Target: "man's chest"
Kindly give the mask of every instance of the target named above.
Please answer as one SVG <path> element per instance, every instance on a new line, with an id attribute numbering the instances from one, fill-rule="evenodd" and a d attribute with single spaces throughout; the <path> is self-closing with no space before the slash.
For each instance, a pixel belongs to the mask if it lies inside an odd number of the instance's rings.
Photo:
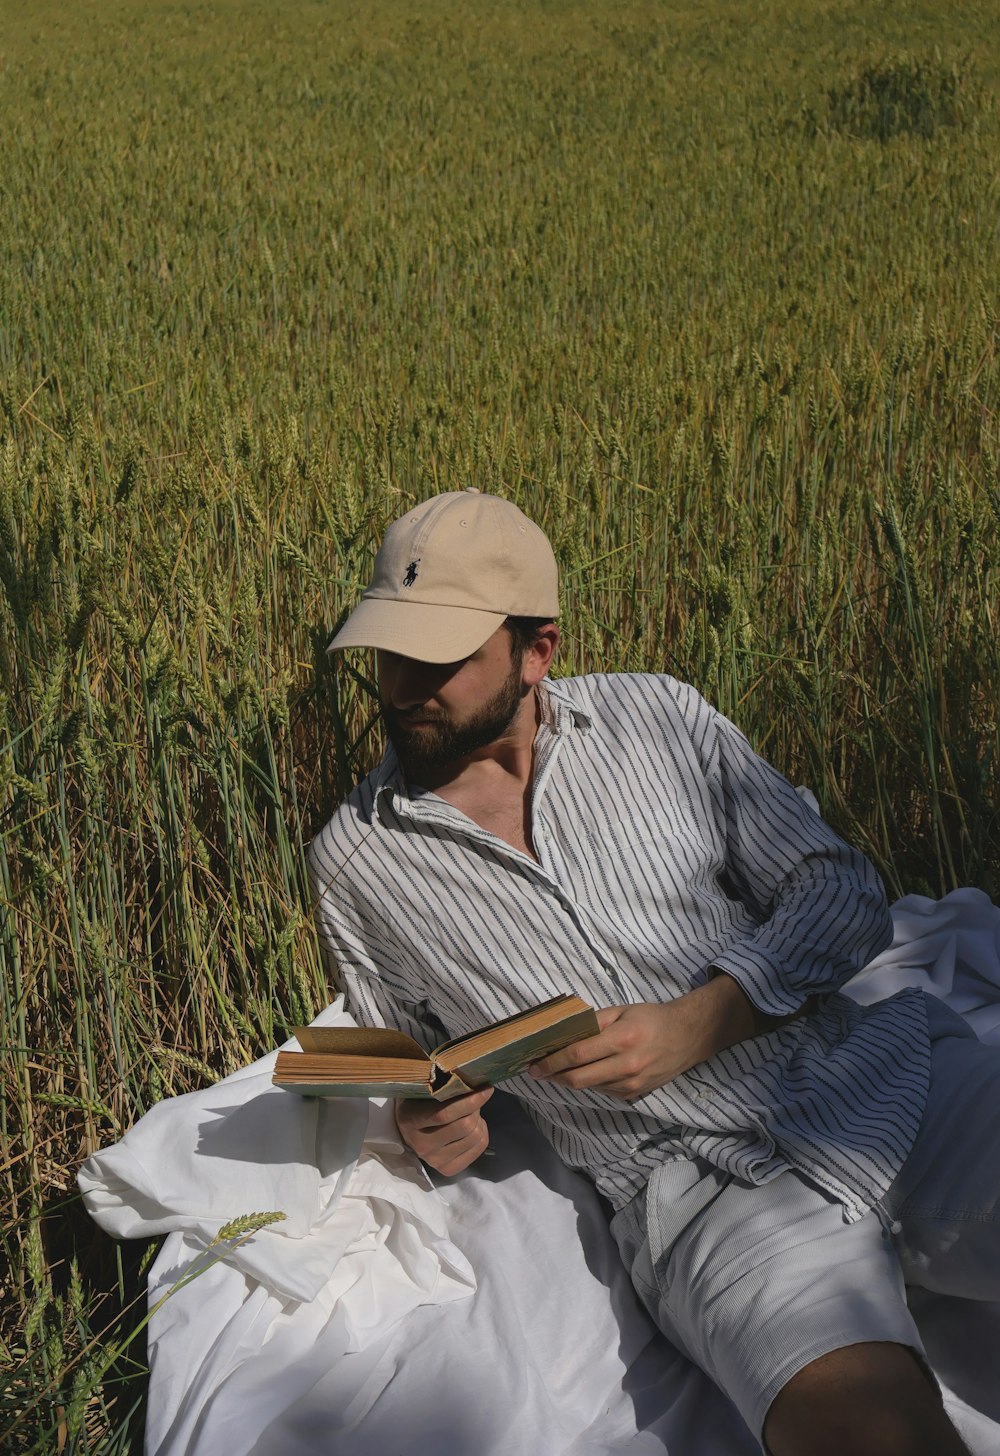
<path id="1" fill-rule="evenodd" d="M 503 842 L 519 853 L 532 859 L 536 858 L 532 843 L 530 823 L 530 796 L 527 791 L 517 788 L 508 792 L 485 795 L 459 797 L 451 801 L 470 823 L 490 836 Z"/>
<path id="2" fill-rule="evenodd" d="M 718 844 L 690 822 L 680 827 L 673 819 L 636 826 L 609 812 L 586 822 L 586 827 L 563 821 L 553 798 L 543 795 L 533 822 L 533 854 L 515 842 L 520 825 L 514 816 L 484 816 L 488 823 L 474 826 L 443 816 L 399 842 L 391 892 L 382 902 L 381 916 L 393 943 L 393 958 L 405 971 L 399 990 L 450 1007 L 465 1002 L 471 1026 L 557 992 L 574 991 L 598 1005 L 653 999 L 690 989 L 745 915 L 720 889 Z"/>

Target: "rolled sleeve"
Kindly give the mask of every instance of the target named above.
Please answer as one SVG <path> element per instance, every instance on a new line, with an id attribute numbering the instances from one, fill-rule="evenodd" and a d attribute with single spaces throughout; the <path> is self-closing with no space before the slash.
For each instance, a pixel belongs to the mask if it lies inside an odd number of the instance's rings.
<path id="1" fill-rule="evenodd" d="M 782 776 L 755 753 L 741 732 L 720 714 L 715 714 L 715 752 L 709 781 L 726 844 L 726 867 L 734 892 L 761 922 L 755 934 L 713 959 L 713 966 L 735 978 L 760 1012 L 782 1017 L 796 1011 L 808 997 L 834 992 L 892 940 L 892 926 L 882 882 L 865 856 L 840 839 Z"/>

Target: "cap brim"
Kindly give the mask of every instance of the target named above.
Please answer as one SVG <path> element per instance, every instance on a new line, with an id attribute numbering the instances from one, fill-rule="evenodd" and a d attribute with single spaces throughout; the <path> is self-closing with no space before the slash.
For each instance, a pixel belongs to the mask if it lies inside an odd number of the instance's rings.
<path id="1" fill-rule="evenodd" d="M 450 606 L 443 606 L 376 598 L 364 598 L 341 629 L 331 640 L 326 650 L 330 652 L 353 648 L 373 648 L 392 652 L 414 660 L 435 663 L 457 662 L 477 651 L 505 621 L 507 614 Z"/>

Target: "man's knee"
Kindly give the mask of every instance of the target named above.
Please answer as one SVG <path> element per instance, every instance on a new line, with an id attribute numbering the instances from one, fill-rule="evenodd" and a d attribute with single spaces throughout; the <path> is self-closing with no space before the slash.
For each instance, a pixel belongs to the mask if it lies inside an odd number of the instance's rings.
<path id="1" fill-rule="evenodd" d="M 968 1456 L 968 1450 L 946 1416 L 937 1387 L 915 1352 L 899 1344 L 865 1343 L 837 1349 L 808 1364 L 789 1380 L 773 1401 L 764 1424 L 764 1443 L 771 1456 L 890 1456 Z"/>

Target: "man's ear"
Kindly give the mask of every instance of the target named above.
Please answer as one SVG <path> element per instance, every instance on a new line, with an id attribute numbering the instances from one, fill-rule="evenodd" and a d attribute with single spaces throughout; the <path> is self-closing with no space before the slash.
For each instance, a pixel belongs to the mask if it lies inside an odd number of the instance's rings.
<path id="1" fill-rule="evenodd" d="M 540 628 L 531 646 L 525 651 L 522 663 L 522 681 L 525 687 L 533 687 L 547 675 L 557 648 L 559 639 L 559 630 L 554 622 L 545 625 Z"/>

